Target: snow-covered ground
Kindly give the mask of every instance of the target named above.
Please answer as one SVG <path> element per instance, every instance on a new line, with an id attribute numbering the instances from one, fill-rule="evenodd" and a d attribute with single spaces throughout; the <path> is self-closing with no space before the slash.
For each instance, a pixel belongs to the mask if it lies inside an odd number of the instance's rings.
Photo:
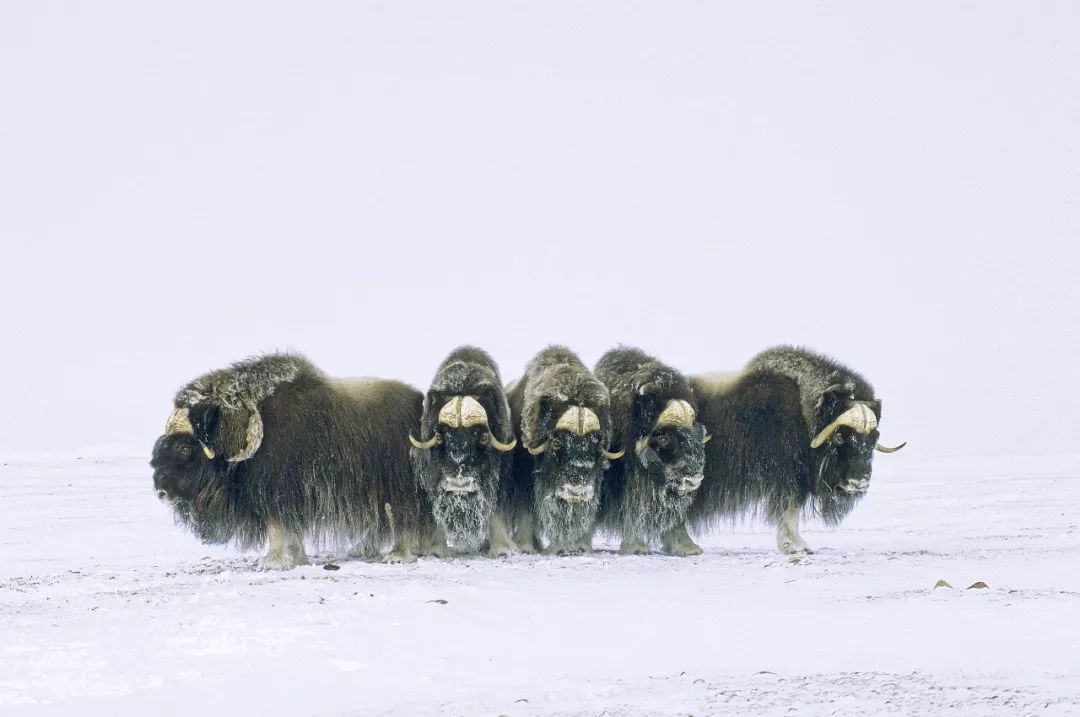
<path id="1" fill-rule="evenodd" d="M 153 494 L 146 458 L 7 463 L 0 468 L 0 714 L 94 714 L 427 715 L 657 715 L 943 713 L 1019 715 L 1080 713 L 1080 457 L 921 462 L 909 451 L 879 460 L 869 496 L 839 530 L 808 526 L 803 534 L 818 553 L 792 560 L 776 552 L 772 531 L 750 523 L 700 537 L 706 552 L 698 558 L 620 557 L 607 545 L 588 557 L 424 560 L 406 567 L 342 560 L 338 571 L 325 571 L 326 553 L 311 566 L 282 573 L 256 572 L 253 555 L 201 545 L 177 527 Z M 940 578 L 954 587 L 933 589 Z M 988 589 L 965 589 L 980 580 Z"/>

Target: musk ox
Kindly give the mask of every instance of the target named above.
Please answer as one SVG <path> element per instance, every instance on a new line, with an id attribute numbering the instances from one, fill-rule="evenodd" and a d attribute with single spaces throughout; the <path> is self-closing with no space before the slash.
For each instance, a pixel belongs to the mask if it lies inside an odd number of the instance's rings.
<path id="1" fill-rule="evenodd" d="M 541 547 L 540 536 L 545 534 L 550 542 L 547 553 L 562 554 L 588 549 L 581 543 L 590 539 L 600 501 L 600 480 L 610 461 L 620 458 L 623 454 L 610 452 L 611 427 L 608 390 L 585 366 L 573 352 L 563 346 L 551 346 L 540 352 L 527 365 L 525 375 L 506 389 L 514 424 L 520 427 L 521 441 L 514 453 L 513 475 L 507 494 L 508 513 L 514 518 L 516 545 L 525 552 L 535 552 Z"/>
<path id="2" fill-rule="evenodd" d="M 784 553 L 811 552 L 799 533 L 798 524 L 803 510 L 809 508 L 830 525 L 837 524 L 852 510 L 869 486 L 873 451 L 894 452 L 905 445 L 889 448 L 878 444 L 881 403 L 870 384 L 861 375 L 824 356 L 802 349 L 781 345 L 758 354 L 739 374 L 692 377 L 691 383 L 699 404 L 699 415 L 714 437 L 706 447 L 706 476 L 690 511 L 691 522 L 702 526 L 752 510 L 760 511 L 769 522 L 778 526 L 777 544 Z"/>
<path id="3" fill-rule="evenodd" d="M 164 432 L 153 449 L 154 484 L 159 497 L 171 505 L 179 522 L 190 528 L 204 543 L 233 543 L 242 548 L 258 547 L 269 539 L 269 551 L 260 563 L 263 568 L 287 568 L 307 563 L 303 538 L 327 541 L 352 541 L 355 553 L 374 558 L 388 541 L 394 544 L 387 561 L 413 561 L 416 547 L 426 551 L 432 538 L 430 520 L 426 521 L 409 463 L 408 446 L 402 438 L 419 418 L 423 395 L 403 383 L 380 380 L 340 380 L 327 377 L 301 355 L 273 354 L 236 363 L 193 380 L 178 392 Z"/>
<path id="4" fill-rule="evenodd" d="M 688 536 L 684 522 L 685 515 L 703 479 L 705 463 L 705 444 L 709 439 L 704 426 L 697 419 L 696 403 L 688 379 L 679 372 L 636 348 L 622 347 L 607 352 L 595 366 L 595 375 L 609 390 L 614 443 L 629 453 L 623 460 L 612 462 L 605 475 L 598 526 L 621 535 L 620 554 L 646 554 L 649 540 L 661 540 L 665 553 L 681 556 L 701 554 L 701 550 Z"/>
<path id="5" fill-rule="evenodd" d="M 451 352 L 439 367 L 424 400 L 417 439 L 409 433 L 415 478 L 431 504 L 435 521 L 455 548 L 477 551 L 486 538 L 491 557 L 505 556 L 517 552 L 500 509 L 500 491 L 506 489 L 512 464 L 512 451 L 516 444 L 510 411 L 497 366 L 492 358 L 480 348 L 462 346 Z"/>

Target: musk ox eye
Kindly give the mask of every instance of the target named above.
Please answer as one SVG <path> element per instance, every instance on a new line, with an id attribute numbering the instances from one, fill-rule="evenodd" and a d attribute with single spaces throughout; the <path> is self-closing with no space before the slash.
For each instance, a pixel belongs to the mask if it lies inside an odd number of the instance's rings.
<path id="1" fill-rule="evenodd" d="M 182 444 L 176 447 L 176 453 L 177 457 L 183 460 L 188 460 L 191 455 L 191 447 L 186 444 Z"/>

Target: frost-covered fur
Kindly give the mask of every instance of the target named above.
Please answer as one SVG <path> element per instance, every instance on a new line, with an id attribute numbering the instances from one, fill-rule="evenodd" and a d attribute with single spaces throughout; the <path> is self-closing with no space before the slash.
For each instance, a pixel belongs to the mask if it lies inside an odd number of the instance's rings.
<path id="1" fill-rule="evenodd" d="M 874 388 L 859 374 L 827 357 L 801 348 L 789 346 L 779 346 L 759 353 L 746 366 L 747 371 L 767 371 L 790 378 L 798 385 L 801 399 L 800 405 L 807 424 L 815 434 L 827 425 L 820 423 L 820 401 L 830 387 L 840 384 L 854 398 L 856 394 L 864 400 L 873 400 Z"/>
<path id="2" fill-rule="evenodd" d="M 436 489 L 429 497 L 436 523 L 445 531 L 449 544 L 456 549 L 466 551 L 478 551 L 488 537 L 491 518 L 496 504 L 490 491 L 482 490 L 465 494 L 450 492 Z"/>
<path id="3" fill-rule="evenodd" d="M 278 353 L 242 360 L 226 368 L 215 370 L 193 380 L 179 390 L 175 398 L 175 406 L 216 405 L 221 414 L 218 441 L 227 458 L 235 460 L 242 456 L 248 446 L 257 446 L 264 438 L 264 426 L 260 420 L 251 420 L 257 405 L 273 394 L 280 385 L 292 382 L 302 376 L 313 377 L 321 374 L 304 356 L 288 353 Z"/>
<path id="4" fill-rule="evenodd" d="M 592 534 L 600 502 L 600 492 L 595 490 L 588 501 L 570 504 L 558 497 L 539 480 L 535 484 L 535 507 L 541 529 L 550 541 L 546 552 L 553 554 L 564 554 L 582 552 L 589 549 L 585 542 Z"/>
<path id="5" fill-rule="evenodd" d="M 265 543 L 271 523 L 280 539 L 271 547 L 279 553 L 301 536 L 318 542 L 351 543 L 361 552 L 375 552 L 393 538 L 383 506 L 392 504 L 397 526 L 397 552 L 408 555 L 429 536 L 434 525 L 424 517 L 415 483 L 411 478 L 405 435 L 419 420 L 422 397 L 417 390 L 399 382 L 376 380 L 347 381 L 328 378 L 301 356 L 274 354 L 241 362 L 198 378 L 179 391 L 175 406 L 188 408 L 194 435 L 178 434 L 160 436 L 153 451 L 154 482 L 159 494 L 173 506 L 178 519 L 206 543 L 232 542 L 245 549 Z M 247 460 L 230 461 L 251 411 L 258 411 L 264 433 L 257 450 Z M 205 458 L 199 441 L 215 451 L 214 459 Z"/>
<path id="6" fill-rule="evenodd" d="M 478 400 L 488 414 L 490 428 L 500 441 L 509 442 L 515 437 L 509 408 L 497 365 L 492 357 L 481 349 L 471 346 L 461 346 L 452 351 L 439 366 L 425 399 L 423 408 L 422 429 L 419 438 L 424 441 L 434 435 L 439 411 L 451 396 L 472 396 Z"/>
<path id="7" fill-rule="evenodd" d="M 700 484 L 704 470 L 705 448 L 705 428 L 699 424 L 692 427 L 656 427 L 658 417 L 671 400 L 684 400 L 696 409 L 696 403 L 688 380 L 679 372 L 636 348 L 620 347 L 606 353 L 597 364 L 595 374 L 610 390 L 614 443 L 627 452 L 624 459 L 612 462 L 605 476 L 599 523 L 604 530 L 618 533 L 623 539 L 625 551 L 633 551 L 631 546 L 644 546 L 682 523 L 694 496 L 692 487 Z M 639 439 L 649 438 L 649 445 L 639 455 L 635 450 Z"/>
<path id="8" fill-rule="evenodd" d="M 881 406 L 870 385 L 859 374 L 824 356 L 804 349 L 782 346 L 760 353 L 735 378 L 719 381 L 709 375 L 690 379 L 700 408 L 699 417 L 714 437 L 706 447 L 706 477 L 690 510 L 691 521 L 704 528 L 722 519 L 733 519 L 749 511 L 760 512 L 771 524 L 779 524 L 790 544 L 806 549 L 797 532 L 797 514 L 805 509 L 817 514 L 828 524 L 837 524 L 854 508 L 863 493 L 847 492 L 843 487 L 869 479 L 874 447 L 880 434 L 875 430 L 862 436 L 847 428 L 840 428 L 831 440 L 814 450 L 809 445 L 815 435 L 856 402 L 866 403 L 880 420 Z"/>
<path id="9" fill-rule="evenodd" d="M 492 545 L 492 554 L 507 554 L 503 535 L 491 536 L 491 519 L 500 501 L 500 490 L 505 488 L 512 461 L 512 453 L 496 451 L 487 440 L 488 429 L 501 443 L 510 443 L 514 437 L 509 408 L 497 366 L 487 353 L 477 347 L 463 346 L 452 351 L 440 365 L 425 398 L 418 433 L 422 442 L 438 434 L 441 442 L 430 448 L 412 448 L 411 455 L 415 478 L 430 502 L 435 521 L 446 532 L 452 547 L 464 550 L 477 550 L 486 538 Z M 471 396 L 482 405 L 488 417 L 488 427 L 452 428 L 438 424 L 438 415 L 447 402 L 455 396 Z M 468 493 L 450 492 L 448 481 L 470 479 L 475 481 L 478 490 Z M 502 531 L 500 522 L 495 528 Z"/>
<path id="10" fill-rule="evenodd" d="M 541 534 L 547 535 L 552 552 L 570 552 L 592 531 L 600 498 L 600 479 L 608 461 L 601 452 L 608 447 L 612 435 L 608 391 L 571 350 L 561 346 L 551 346 L 541 352 L 529 362 L 523 377 L 506 388 L 514 424 L 520 428 L 522 439 L 514 453 L 513 476 L 506 494 L 507 515 L 512 517 L 515 540 L 522 550 L 533 552 L 541 547 Z M 554 430 L 556 422 L 571 406 L 583 406 L 595 412 L 600 422 L 600 431 L 582 436 Z M 593 491 L 588 501 L 573 504 L 556 496 L 567 487 Z M 534 457 L 525 449 L 541 445 L 550 440 L 550 450 Z"/>
<path id="11" fill-rule="evenodd" d="M 238 361 L 226 368 L 214 370 L 191 381 L 178 391 L 175 400 L 176 406 L 194 406 L 198 404 L 214 404 L 223 408 L 242 408 L 258 404 L 273 393 L 280 384 L 293 382 L 301 375 L 320 375 L 318 369 L 303 356 L 291 353 L 276 353 Z"/>
<path id="12" fill-rule="evenodd" d="M 548 438 L 556 422 L 566 408 L 573 406 L 583 406 L 593 409 L 601 419 L 602 432 L 608 430 L 609 420 L 609 392 L 572 351 L 562 346 L 551 346 L 538 354 L 528 365 L 521 384 L 524 391 L 520 424 L 523 440 L 526 445 L 535 447 Z"/>

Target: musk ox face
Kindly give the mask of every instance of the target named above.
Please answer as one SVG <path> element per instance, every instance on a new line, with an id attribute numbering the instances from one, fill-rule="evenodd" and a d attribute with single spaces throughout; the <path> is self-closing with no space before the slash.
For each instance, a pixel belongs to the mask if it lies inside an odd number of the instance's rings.
<path id="1" fill-rule="evenodd" d="M 208 543 L 225 543 L 231 538 L 223 527 L 228 523 L 221 518 L 228 512 L 227 497 L 227 463 L 212 447 L 218 421 L 218 410 L 216 406 L 195 406 L 175 411 L 169 420 L 165 434 L 159 437 L 155 444 L 150 464 L 154 470 L 153 477 L 154 487 L 159 498 L 171 507 L 177 520 L 192 530 L 199 539 Z"/>
<path id="2" fill-rule="evenodd" d="M 198 440 L 193 435 L 162 435 L 155 443 L 151 461 L 154 472 L 153 476 L 154 486 L 159 498 L 170 503 L 181 501 L 194 502 L 200 487 L 205 481 L 205 474 L 214 472 L 212 460 L 205 455 Z"/>
<path id="3" fill-rule="evenodd" d="M 495 506 L 502 454 L 490 448 L 490 432 L 486 426 L 477 425 L 468 428 L 446 429 L 440 432 L 440 443 L 430 451 L 428 458 L 432 467 L 425 475 L 423 486 L 429 497 L 435 519 L 446 532 L 451 543 L 456 547 L 469 550 L 478 548 L 486 536 L 491 515 Z"/>
<path id="4" fill-rule="evenodd" d="M 689 427 L 666 426 L 657 428 L 647 439 L 642 450 L 636 451 L 641 467 L 639 471 L 644 473 L 659 492 L 658 496 L 670 501 L 677 501 L 683 498 L 690 499 L 700 486 L 704 477 L 705 457 L 705 443 L 709 438 L 703 425 L 697 424 Z"/>
<path id="5" fill-rule="evenodd" d="M 475 550 L 486 537 L 492 512 L 495 507 L 502 468 L 517 442 L 502 443 L 493 433 L 489 421 L 489 412 L 475 397 L 458 395 L 442 399 L 429 395 L 428 405 L 440 407 L 432 413 L 435 423 L 432 435 L 423 442 L 409 436 L 413 447 L 413 458 L 422 487 L 429 497 L 436 522 L 445 530 L 450 541 L 455 547 Z"/>
<path id="6" fill-rule="evenodd" d="M 581 539 L 593 525 L 600 503 L 600 480 L 609 462 L 603 452 L 604 446 L 599 432 L 582 435 L 576 435 L 563 431 L 557 431 L 548 443 L 544 453 L 535 457 L 534 469 L 535 483 L 535 504 L 541 527 L 554 544 L 572 544 Z"/>
<path id="7" fill-rule="evenodd" d="M 889 451 L 894 449 L 878 448 L 879 432 L 877 428 L 880 417 L 880 400 L 859 401 L 849 399 L 835 402 L 836 406 L 830 413 L 836 417 L 811 441 L 811 448 L 818 452 L 817 477 L 818 486 L 828 492 L 859 496 L 867 491 L 871 476 L 874 449 Z"/>
<path id="8" fill-rule="evenodd" d="M 862 435 L 849 428 L 842 428 L 837 430 L 829 440 L 823 457 L 821 469 L 823 482 L 829 486 L 851 494 L 860 494 L 866 492 L 870 482 L 873 455 L 878 438 L 878 430 Z"/>

